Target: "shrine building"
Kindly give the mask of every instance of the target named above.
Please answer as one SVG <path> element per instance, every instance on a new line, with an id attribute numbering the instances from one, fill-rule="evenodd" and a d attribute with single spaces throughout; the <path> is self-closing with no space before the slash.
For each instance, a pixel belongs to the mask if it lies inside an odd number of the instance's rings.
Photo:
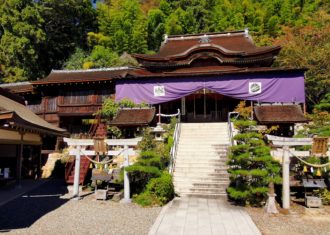
<path id="1" fill-rule="evenodd" d="M 93 118 L 93 114 L 100 108 L 105 98 L 110 97 L 118 101 L 127 98 L 133 100 L 136 104 L 145 103 L 156 108 L 156 113 L 160 109 L 162 113 L 176 113 L 177 109 L 181 109 L 181 120 L 185 122 L 227 122 L 229 112 L 233 111 L 239 101 L 245 100 L 254 108 L 257 121 L 266 125 L 279 124 L 286 126 L 290 126 L 298 122 L 304 122 L 303 109 L 305 102 L 304 69 L 275 68 L 271 66 L 281 50 L 281 46 L 256 46 L 247 30 L 229 32 L 166 36 L 157 54 L 135 54 L 131 55 L 139 62 L 139 67 L 120 67 L 84 70 L 54 70 L 45 78 L 32 82 L 0 85 L 1 87 L 21 96 L 27 101 L 28 107 L 45 120 L 67 130 L 72 133 L 87 132 L 89 127 L 87 120 Z M 121 120 L 126 120 L 131 123 L 128 117 L 121 116 Z M 143 124 L 147 120 L 138 120 Z"/>

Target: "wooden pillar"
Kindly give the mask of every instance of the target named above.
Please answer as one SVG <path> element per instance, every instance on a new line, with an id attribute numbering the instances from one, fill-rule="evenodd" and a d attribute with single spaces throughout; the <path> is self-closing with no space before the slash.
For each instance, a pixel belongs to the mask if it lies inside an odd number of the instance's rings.
<path id="1" fill-rule="evenodd" d="M 161 123 L 161 104 L 159 104 L 159 112 L 158 123 Z"/>
<path id="2" fill-rule="evenodd" d="M 282 167 L 282 181 L 283 179 L 282 186 L 282 207 L 285 209 L 289 209 L 290 207 L 290 178 L 289 180 L 290 174 L 290 168 L 289 170 L 290 163 L 289 150 L 289 146 L 283 146 L 283 150 Z"/>
<path id="3" fill-rule="evenodd" d="M 253 102 L 251 99 L 250 103 L 251 107 L 251 119 L 253 120 L 254 115 L 253 108 Z"/>
<path id="4" fill-rule="evenodd" d="M 16 173 L 17 177 L 16 176 L 17 180 L 17 183 L 18 187 L 21 187 L 22 173 L 22 167 L 23 153 L 23 149 L 24 145 L 23 140 L 24 134 L 23 132 L 19 132 L 21 137 L 20 142 L 18 154 L 17 159 L 17 175 Z"/>

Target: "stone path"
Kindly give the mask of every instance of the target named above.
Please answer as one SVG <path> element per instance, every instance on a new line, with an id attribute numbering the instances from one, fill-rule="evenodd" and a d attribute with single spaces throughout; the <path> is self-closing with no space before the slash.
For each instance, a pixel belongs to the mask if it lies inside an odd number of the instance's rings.
<path id="1" fill-rule="evenodd" d="M 149 232 L 149 235 L 167 235 L 169 234 L 174 235 L 178 234 L 185 235 L 213 235 L 217 234 L 224 235 L 257 235 L 261 234 L 251 218 L 243 208 L 229 204 L 225 199 L 210 199 L 190 197 L 184 198 L 176 198 L 162 210 L 153 226 Z"/>
<path id="2" fill-rule="evenodd" d="M 10 185 L 3 188 L 0 188 L 0 206 L 1 206 L 15 199 L 23 194 L 36 188 L 48 181 L 46 179 L 42 179 L 40 180 L 22 180 L 22 182 L 20 186 L 14 185 Z"/>

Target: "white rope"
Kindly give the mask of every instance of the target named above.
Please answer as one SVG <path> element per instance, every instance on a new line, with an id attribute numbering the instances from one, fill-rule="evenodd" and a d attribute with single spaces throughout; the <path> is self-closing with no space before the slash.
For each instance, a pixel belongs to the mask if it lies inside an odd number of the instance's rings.
<path id="1" fill-rule="evenodd" d="M 326 166 L 330 165 L 330 162 L 323 164 L 313 164 L 308 162 L 297 156 L 296 156 L 290 151 L 291 154 L 306 165 L 317 168 L 327 167 Z"/>
<path id="2" fill-rule="evenodd" d="M 92 159 L 86 155 L 84 155 L 88 160 L 95 164 L 103 164 L 103 165 L 107 164 L 111 162 L 116 158 L 120 156 L 124 150 L 124 148 L 122 151 L 111 159 L 107 161 L 103 161 L 99 162 L 101 161 L 96 161 Z"/>
<path id="3" fill-rule="evenodd" d="M 178 113 L 174 114 L 158 114 L 160 113 L 156 114 L 156 116 L 167 117 L 175 117 L 180 115 L 180 110 L 178 110 Z"/>
<path id="4" fill-rule="evenodd" d="M 83 154 L 83 153 L 80 149 L 79 151 L 81 154 L 82 155 L 88 159 L 90 161 L 95 164 L 103 164 L 103 165 L 107 164 L 111 162 L 116 158 L 120 156 L 120 154 L 121 154 L 126 150 L 124 149 L 122 150 L 115 156 L 111 159 L 106 161 L 96 161 L 87 156 L 88 155 Z M 65 157 L 67 156 L 71 157 L 75 157 L 73 155 L 69 155 L 69 152 Z"/>

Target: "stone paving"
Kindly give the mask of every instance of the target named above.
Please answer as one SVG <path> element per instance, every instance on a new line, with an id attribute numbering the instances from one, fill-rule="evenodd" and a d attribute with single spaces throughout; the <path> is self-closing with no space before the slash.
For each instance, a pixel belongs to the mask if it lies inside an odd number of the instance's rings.
<path id="1" fill-rule="evenodd" d="M 261 234 L 251 218 L 243 208 L 232 205 L 225 199 L 210 199 L 191 197 L 187 197 L 183 198 L 176 198 L 162 210 L 153 226 L 149 232 L 149 235 L 167 235 L 169 234 L 174 235 L 178 234 L 185 235 L 213 235 L 217 234 L 224 235 L 257 235 Z"/>

